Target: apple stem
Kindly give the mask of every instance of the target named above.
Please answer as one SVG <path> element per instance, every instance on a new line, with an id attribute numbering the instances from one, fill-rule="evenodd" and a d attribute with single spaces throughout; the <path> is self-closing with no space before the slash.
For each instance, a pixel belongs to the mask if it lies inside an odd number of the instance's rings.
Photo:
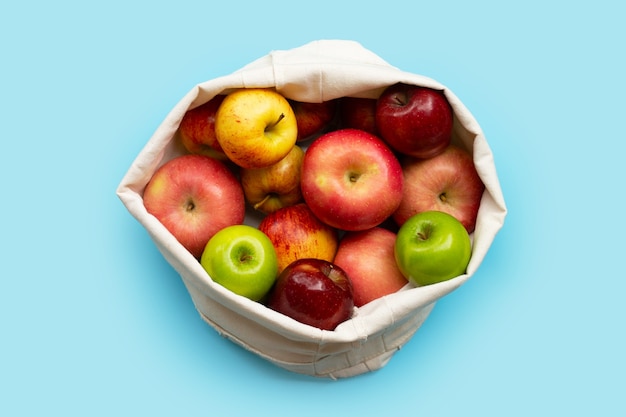
<path id="1" fill-rule="evenodd" d="M 266 130 L 274 128 L 285 116 L 285 114 L 283 113 L 281 113 L 277 120 L 272 124 L 267 126 Z"/>
<path id="2" fill-rule="evenodd" d="M 417 232 L 417 237 L 418 239 L 423 241 L 428 240 L 429 236 L 431 235 L 432 229 L 432 224 L 429 223 L 425 225 L 424 226 L 421 230 Z"/>
<path id="3" fill-rule="evenodd" d="M 264 204 L 271 196 L 270 194 L 267 194 L 262 200 L 254 204 L 253 207 L 256 210 Z"/>
<path id="4" fill-rule="evenodd" d="M 189 212 L 194 210 L 195 209 L 195 205 L 193 201 L 191 199 L 186 202 L 185 210 Z"/>
<path id="5" fill-rule="evenodd" d="M 407 104 L 407 100 L 405 96 L 398 93 L 399 94 L 395 94 L 393 98 L 396 103 L 396 105 L 400 106 L 404 106 Z"/>

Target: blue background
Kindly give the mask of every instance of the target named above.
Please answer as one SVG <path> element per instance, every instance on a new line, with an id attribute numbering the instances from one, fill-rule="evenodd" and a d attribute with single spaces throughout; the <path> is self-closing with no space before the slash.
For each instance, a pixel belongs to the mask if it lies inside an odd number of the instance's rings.
<path id="1" fill-rule="evenodd" d="M 509 3 L 492 1 L 338 2 L 219 2 L 86 2 L 5 2 L 0 8 L 1 73 L 0 78 L 0 175 L 2 199 L 0 206 L 0 416 L 185 415 L 257 416 L 282 415 L 481 415 L 486 416 L 623 415 L 626 362 L 624 335 L 624 221 L 623 214 L 625 77 L 623 8 L 618 1 Z M 115 189 L 134 158 L 175 103 L 198 82 L 229 73 L 275 49 L 289 49 L 317 39 L 353 39 L 399 68 L 433 77 L 453 90 L 480 122 L 492 149 L 510 215 L 478 273 L 463 287 L 441 300 L 417 335 L 382 370 L 343 381 L 320 380 L 283 371 L 222 338 L 199 318 L 179 277 L 163 259 L 148 236 L 117 199 Z"/>

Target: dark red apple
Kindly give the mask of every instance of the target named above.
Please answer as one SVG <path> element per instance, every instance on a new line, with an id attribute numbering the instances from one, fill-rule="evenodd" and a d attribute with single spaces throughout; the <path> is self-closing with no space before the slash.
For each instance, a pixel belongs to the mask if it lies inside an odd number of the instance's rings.
<path id="1" fill-rule="evenodd" d="M 398 152 L 420 158 L 430 158 L 442 152 L 451 142 L 453 122 L 453 111 L 447 99 L 442 91 L 403 83 L 399 83 L 388 87 L 381 95 L 377 101 L 376 114 L 376 124 L 381 137 L 394 149 Z"/>
<path id="2" fill-rule="evenodd" d="M 325 330 L 333 330 L 341 323 L 351 318 L 353 313 L 354 305 L 352 286 L 350 279 L 344 271 L 332 263 L 324 260 L 309 258 L 304 258 L 295 261 L 286 267 L 279 276 L 269 295 L 267 306 L 302 323 Z"/>
<path id="3" fill-rule="evenodd" d="M 323 133 L 334 119 L 337 106 L 337 100 L 332 100 L 316 103 L 312 103 L 293 100 L 289 101 L 296 117 L 298 133 L 297 134 L 297 141 L 299 142 L 308 140 L 317 134 Z"/>
<path id="4" fill-rule="evenodd" d="M 340 99 L 339 110 L 339 115 L 342 128 L 353 128 L 362 130 L 377 135 L 378 131 L 376 127 L 376 123 L 375 119 L 377 100 L 371 98 L 349 97 L 344 97 Z"/>

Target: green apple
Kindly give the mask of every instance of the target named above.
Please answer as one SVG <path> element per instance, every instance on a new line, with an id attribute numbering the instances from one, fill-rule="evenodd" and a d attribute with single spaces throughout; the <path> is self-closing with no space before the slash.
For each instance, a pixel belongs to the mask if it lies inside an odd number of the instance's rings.
<path id="1" fill-rule="evenodd" d="M 471 241 L 467 231 L 461 222 L 451 215 L 440 211 L 426 211 L 414 215 L 405 222 L 398 231 L 394 251 L 396 262 L 401 272 L 409 281 L 418 286 L 433 284 L 459 276 L 465 272 L 471 256 Z"/>
<path id="2" fill-rule="evenodd" d="M 273 244 L 265 234 L 253 226 L 242 224 L 227 227 L 216 233 L 208 242 L 202 254 L 200 262 L 211 278 L 217 283 L 237 294 L 255 301 L 261 300 L 273 286 L 278 273 L 278 263 L 276 254 Z"/>

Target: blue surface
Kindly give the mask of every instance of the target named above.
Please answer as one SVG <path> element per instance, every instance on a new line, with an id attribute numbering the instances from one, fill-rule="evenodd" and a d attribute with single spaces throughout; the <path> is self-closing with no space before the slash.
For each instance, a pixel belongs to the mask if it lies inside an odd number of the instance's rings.
<path id="1" fill-rule="evenodd" d="M 463 2 L 385 2 L 372 6 L 323 1 L 294 6 L 294 2 L 221 3 L 218 7 L 199 0 L 137 4 L 122 2 L 61 2 L 14 2 L 0 7 L 0 116 L 2 141 L 0 171 L 2 202 L 0 209 L 0 416 L 192 415 L 272 416 L 281 415 L 479 415 L 483 416 L 622 415 L 626 412 L 622 396 L 626 371 L 624 332 L 624 221 L 623 217 L 625 64 L 623 60 L 624 10 L 615 0 L 578 3 L 532 1 L 518 4 L 485 1 Z M 115 196 L 115 188 L 133 159 L 174 104 L 196 83 L 229 73 L 274 49 L 287 49 L 321 38 L 355 39 L 396 67 L 434 77 L 457 93 L 479 121 L 493 150 L 510 215 L 478 273 L 465 285 L 441 301 L 415 337 L 381 371 L 337 382 L 296 375 L 273 366 L 225 340 L 200 320 L 178 276 L 164 261 L 145 232 Z"/>

